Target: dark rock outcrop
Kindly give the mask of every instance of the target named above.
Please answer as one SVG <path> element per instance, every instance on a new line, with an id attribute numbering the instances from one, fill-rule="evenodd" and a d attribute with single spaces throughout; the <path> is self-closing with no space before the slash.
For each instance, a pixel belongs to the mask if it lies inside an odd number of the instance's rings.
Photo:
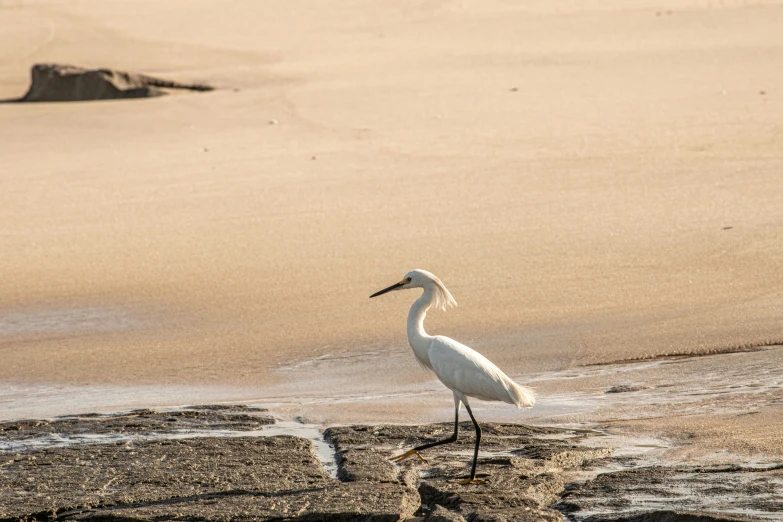
<path id="1" fill-rule="evenodd" d="M 610 457 L 610 451 L 584 442 L 599 433 L 590 431 L 487 423 L 484 427 L 478 477 L 486 483 L 461 485 L 472 457 L 473 437 L 471 424 L 463 424 L 458 442 L 424 451 L 427 463 L 412 458 L 396 466 L 388 458 L 422 442 L 441 439 L 451 434 L 451 423 L 422 426 L 380 425 L 327 428 L 323 436 L 333 446 L 338 480 L 329 475 L 313 441 L 289 435 L 258 436 L 258 430 L 274 420 L 262 409 L 234 406 L 197 406 L 174 410 L 141 410 L 113 415 L 90 414 L 47 420 L 0 423 L 0 522 L 44 520 L 138 521 L 143 520 L 385 521 L 432 522 L 560 522 L 565 519 L 583 522 L 706 522 L 764 520 L 783 509 L 780 491 L 783 466 L 706 468 L 636 467 L 635 463 Z M 572 471 L 591 470 L 594 478 L 582 483 L 569 483 Z M 619 463 L 628 469 L 616 472 Z"/>
<path id="2" fill-rule="evenodd" d="M 3 471 L 0 475 L 0 520 L 24 520 L 52 518 L 74 520 L 277 520 L 282 519 L 305 520 L 397 520 L 412 515 L 419 505 L 418 493 L 399 484 L 380 485 L 371 483 L 343 484 L 327 476 L 314 452 L 311 441 L 291 436 L 274 436 L 146 441 L 141 443 L 98 444 L 49 449 L 15 455 L 2 464 Z"/>
<path id="3" fill-rule="evenodd" d="M 180 89 L 199 91 L 211 91 L 212 87 L 205 85 L 182 83 L 164 80 L 143 75 L 104 68 L 100 69 L 91 69 L 59 64 L 35 64 L 31 71 L 31 84 L 27 93 L 18 102 L 53 102 L 107 100 L 151 97 L 165 95 L 169 90 Z"/>

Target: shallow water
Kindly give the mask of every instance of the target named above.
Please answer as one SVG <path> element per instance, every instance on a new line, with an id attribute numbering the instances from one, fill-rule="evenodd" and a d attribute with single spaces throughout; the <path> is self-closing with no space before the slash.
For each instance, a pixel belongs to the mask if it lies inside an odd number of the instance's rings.
<path id="1" fill-rule="evenodd" d="M 179 406 L 196 403 L 240 403 L 268 408 L 284 421 L 298 419 L 310 424 L 409 423 L 447 421 L 453 418 L 453 403 L 450 392 L 431 376 L 424 381 L 406 384 L 389 389 L 383 379 L 368 385 L 355 383 L 354 374 L 372 374 L 375 354 L 366 357 L 352 356 L 350 365 L 344 364 L 343 358 L 322 358 L 277 369 L 283 383 L 262 390 L 225 386 L 115 386 L 109 385 L 93 386 L 5 383 L 0 388 L 0 420 L 24 418 L 43 418 L 80 412 L 107 412 L 140 407 Z M 474 410 L 484 421 L 506 421 L 573 426 L 619 420 L 726 413 L 751 413 L 767 406 L 783 404 L 783 360 L 780 356 L 780 346 L 757 351 L 572 368 L 512 378 L 537 388 L 538 400 L 534 409 L 521 411 L 502 403 L 473 401 Z"/>
<path id="2" fill-rule="evenodd" d="M 245 398 L 248 392 L 231 387 L 208 386 L 158 385 L 82 385 L 3 383 L 0 387 L 0 420 L 30 419 L 47 418 L 91 412 L 106 413 L 145 407 L 178 406 L 197 403 L 206 404 L 225 402 Z"/>

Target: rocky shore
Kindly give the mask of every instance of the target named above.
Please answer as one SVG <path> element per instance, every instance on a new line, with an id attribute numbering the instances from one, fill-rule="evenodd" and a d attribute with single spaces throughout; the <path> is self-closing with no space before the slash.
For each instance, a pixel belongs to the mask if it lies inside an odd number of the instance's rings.
<path id="1" fill-rule="evenodd" d="M 657 522 L 751 520 L 777 520 L 783 508 L 783 466 L 756 468 L 639 467 L 633 462 L 612 456 L 611 449 L 587 443 L 602 435 L 594 431 L 505 424 L 485 425 L 478 475 L 488 483 L 463 486 L 457 482 L 466 473 L 473 442 L 472 430 L 464 424 L 459 442 L 427 452 L 428 463 L 412 459 L 396 466 L 388 458 L 423 440 L 440 438 L 450 434 L 451 424 L 419 426 L 384 425 L 332 427 L 324 430 L 321 446 L 330 445 L 328 455 L 319 454 L 312 440 L 292 435 L 264 436 L 276 422 L 266 410 L 241 406 L 198 406 L 166 411 L 139 410 L 115 415 L 90 414 L 46 420 L 26 420 L 0 424 L 0 521 L 65 520 L 249 520 L 476 521 L 557 521 L 564 520 Z M 324 465 L 332 458 L 337 467 Z"/>

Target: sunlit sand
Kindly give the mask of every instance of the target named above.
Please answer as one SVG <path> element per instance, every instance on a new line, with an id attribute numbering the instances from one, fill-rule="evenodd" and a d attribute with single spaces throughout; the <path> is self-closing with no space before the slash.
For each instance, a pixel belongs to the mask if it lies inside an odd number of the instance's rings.
<path id="1" fill-rule="evenodd" d="M 0 104 L 0 387 L 12 398 L 0 404 L 0 417 L 18 417 L 23 401 L 40 389 L 116 390 L 101 408 L 189 403 L 185 389 L 221 400 L 281 402 L 316 421 L 446 421 L 450 415 L 419 399 L 343 408 L 331 404 L 319 418 L 299 397 L 385 394 L 391 397 L 432 385 L 432 376 L 418 371 L 406 344 L 404 324 L 409 299 L 400 295 L 371 301 L 366 296 L 414 266 L 437 272 L 461 305 L 455 311 L 428 315 L 428 329 L 470 344 L 522 383 L 540 374 L 577 371 L 596 363 L 648 360 L 664 355 L 717 353 L 780 343 L 783 296 L 783 206 L 781 196 L 783 85 L 783 9 L 774 3 L 612 2 L 577 4 L 479 2 L 458 4 L 234 3 L 87 1 L 78 3 L 24 2 L 0 7 L 0 100 L 23 95 L 32 63 L 66 62 L 86 67 L 110 67 L 218 87 L 215 91 L 142 100 L 57 104 Z M 702 422 L 680 411 L 664 419 L 631 421 L 617 429 L 682 436 L 693 432 L 696 446 L 780 455 L 780 390 L 767 389 L 763 407 L 739 417 L 740 407 L 715 408 Z M 543 406 L 569 396 L 578 410 L 593 410 L 590 384 L 564 378 L 537 386 Z M 340 381 L 308 371 L 307 364 L 331 358 Z M 76 401 L 50 402 L 46 414 L 73 413 Z M 681 378 L 698 390 L 701 374 L 683 373 Z M 605 380 L 606 387 L 633 383 Z"/>

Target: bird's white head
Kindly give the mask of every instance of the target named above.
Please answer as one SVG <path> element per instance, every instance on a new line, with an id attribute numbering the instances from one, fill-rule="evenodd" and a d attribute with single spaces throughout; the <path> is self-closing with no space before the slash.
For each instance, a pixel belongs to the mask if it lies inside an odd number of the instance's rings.
<path id="1" fill-rule="evenodd" d="M 416 269 L 409 272 L 401 281 L 370 296 L 370 298 L 382 295 L 388 292 L 399 290 L 415 288 L 423 288 L 425 292 L 430 291 L 433 293 L 435 307 L 443 310 L 457 305 L 456 301 L 445 286 L 438 277 L 426 270 Z"/>

